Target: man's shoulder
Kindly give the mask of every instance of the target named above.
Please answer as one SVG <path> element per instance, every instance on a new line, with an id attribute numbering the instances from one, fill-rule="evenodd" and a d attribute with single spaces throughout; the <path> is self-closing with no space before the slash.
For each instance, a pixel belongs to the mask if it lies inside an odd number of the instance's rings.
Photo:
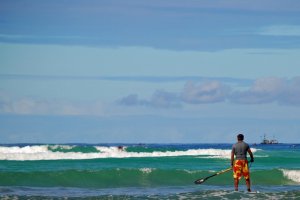
<path id="1" fill-rule="evenodd" d="M 232 147 L 240 146 L 249 147 L 249 144 L 243 141 L 239 141 L 241 142 L 238 142 L 234 144 L 233 145 Z"/>
<path id="2" fill-rule="evenodd" d="M 249 144 L 245 142 L 244 141 L 244 145 L 249 146 Z"/>
<path id="3" fill-rule="evenodd" d="M 243 143 L 244 148 L 249 149 L 250 147 L 248 143 L 244 142 Z"/>
<path id="4" fill-rule="evenodd" d="M 249 147 L 251 146 L 247 143 L 243 141 L 239 142 L 237 142 L 231 146 L 233 147 L 231 148 L 234 148 L 238 146 L 242 146 Z"/>
<path id="5" fill-rule="evenodd" d="M 236 143 L 232 145 L 232 148 L 235 148 L 238 143 Z"/>

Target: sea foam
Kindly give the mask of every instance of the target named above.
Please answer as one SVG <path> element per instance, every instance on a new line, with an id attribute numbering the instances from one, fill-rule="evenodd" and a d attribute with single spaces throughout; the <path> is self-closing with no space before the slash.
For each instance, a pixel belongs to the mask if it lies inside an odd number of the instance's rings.
<path id="1" fill-rule="evenodd" d="M 143 152 L 127 152 L 125 146 L 122 150 L 114 146 L 110 147 L 100 146 L 94 146 L 100 152 L 91 152 L 87 153 L 79 152 L 57 152 L 51 151 L 51 146 L 47 145 L 32 145 L 34 146 L 17 147 L 19 146 L 9 147 L 0 146 L 0 160 L 52 160 L 75 159 L 86 159 L 109 158 L 121 158 L 144 157 L 157 157 L 192 156 L 201 156 L 201 158 L 212 156 L 215 158 L 230 158 L 231 150 L 227 149 L 193 149 L 178 151 L 165 151 Z M 64 146 L 64 148 L 68 149 L 72 146 Z M 255 152 L 256 148 L 251 151 Z"/>
<path id="2" fill-rule="evenodd" d="M 293 170 L 281 169 L 281 172 L 282 170 L 284 176 L 289 179 L 295 182 L 300 183 L 300 170 Z"/>

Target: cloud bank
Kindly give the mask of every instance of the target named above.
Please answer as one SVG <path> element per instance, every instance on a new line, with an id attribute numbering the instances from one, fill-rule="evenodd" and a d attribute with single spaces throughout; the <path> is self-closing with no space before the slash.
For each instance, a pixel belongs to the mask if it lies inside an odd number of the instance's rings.
<path id="1" fill-rule="evenodd" d="M 184 86 L 181 92 L 177 94 L 159 90 L 154 92 L 154 93 L 150 99 L 139 99 L 138 94 L 131 94 L 118 100 L 121 105 L 130 106 L 141 106 L 164 107 L 166 108 L 182 106 L 184 104 L 208 104 L 226 102 L 234 104 L 242 104 L 246 105 L 253 104 L 257 104 L 276 103 L 280 105 L 300 106 L 300 77 L 295 77 L 291 79 L 287 79 L 274 77 L 268 77 L 266 78 L 262 78 L 255 80 L 253 84 L 248 88 L 240 89 L 233 88 L 229 85 L 220 81 L 206 81 L 202 82 L 188 81 Z"/>
<path id="2" fill-rule="evenodd" d="M 137 94 L 130 94 L 121 98 L 116 101 L 117 106 L 133 107 L 164 108 L 170 109 L 173 108 L 181 108 L 187 105 L 212 104 L 221 103 L 229 103 L 233 105 L 254 105 L 273 104 L 289 106 L 300 106 L 300 76 L 289 79 L 274 77 L 259 78 L 249 85 L 237 86 L 224 81 L 218 80 L 187 81 L 183 86 L 181 91 L 177 92 L 170 92 L 162 89 L 154 91 L 149 98 L 141 97 Z M 31 97 L 11 98 L 11 96 L 0 90 L 0 114 L 35 115 L 85 115 L 104 116 L 108 107 L 99 101 L 95 102 L 78 102 L 62 101 L 38 99 Z"/>

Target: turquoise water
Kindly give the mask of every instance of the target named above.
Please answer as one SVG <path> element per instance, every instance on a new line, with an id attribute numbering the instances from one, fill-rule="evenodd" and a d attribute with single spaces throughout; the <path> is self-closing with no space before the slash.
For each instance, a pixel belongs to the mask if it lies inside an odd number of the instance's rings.
<path id="1" fill-rule="evenodd" d="M 200 185 L 195 185 L 193 181 L 213 174 L 230 166 L 230 159 L 231 144 L 104 144 L 68 144 L 64 145 L 50 144 L 15 144 L 13 145 L 0 145 L 0 197 L 5 198 L 24 199 L 72 199 L 76 198 L 97 199 L 179 199 L 183 198 L 226 199 L 256 199 L 293 199 L 300 198 L 300 144 L 251 145 L 256 160 L 250 167 L 253 193 L 247 193 L 244 181 L 242 179 L 239 192 L 233 192 L 232 172 L 228 172 L 212 178 Z"/>

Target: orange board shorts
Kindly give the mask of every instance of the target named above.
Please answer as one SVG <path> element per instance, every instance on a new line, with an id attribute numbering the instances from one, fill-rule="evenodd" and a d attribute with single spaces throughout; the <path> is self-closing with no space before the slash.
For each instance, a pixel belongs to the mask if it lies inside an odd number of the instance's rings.
<path id="1" fill-rule="evenodd" d="M 248 164 L 248 161 L 246 160 L 236 160 L 233 167 L 233 178 L 236 179 L 241 179 L 241 178 L 243 175 L 246 180 L 250 179 Z"/>

